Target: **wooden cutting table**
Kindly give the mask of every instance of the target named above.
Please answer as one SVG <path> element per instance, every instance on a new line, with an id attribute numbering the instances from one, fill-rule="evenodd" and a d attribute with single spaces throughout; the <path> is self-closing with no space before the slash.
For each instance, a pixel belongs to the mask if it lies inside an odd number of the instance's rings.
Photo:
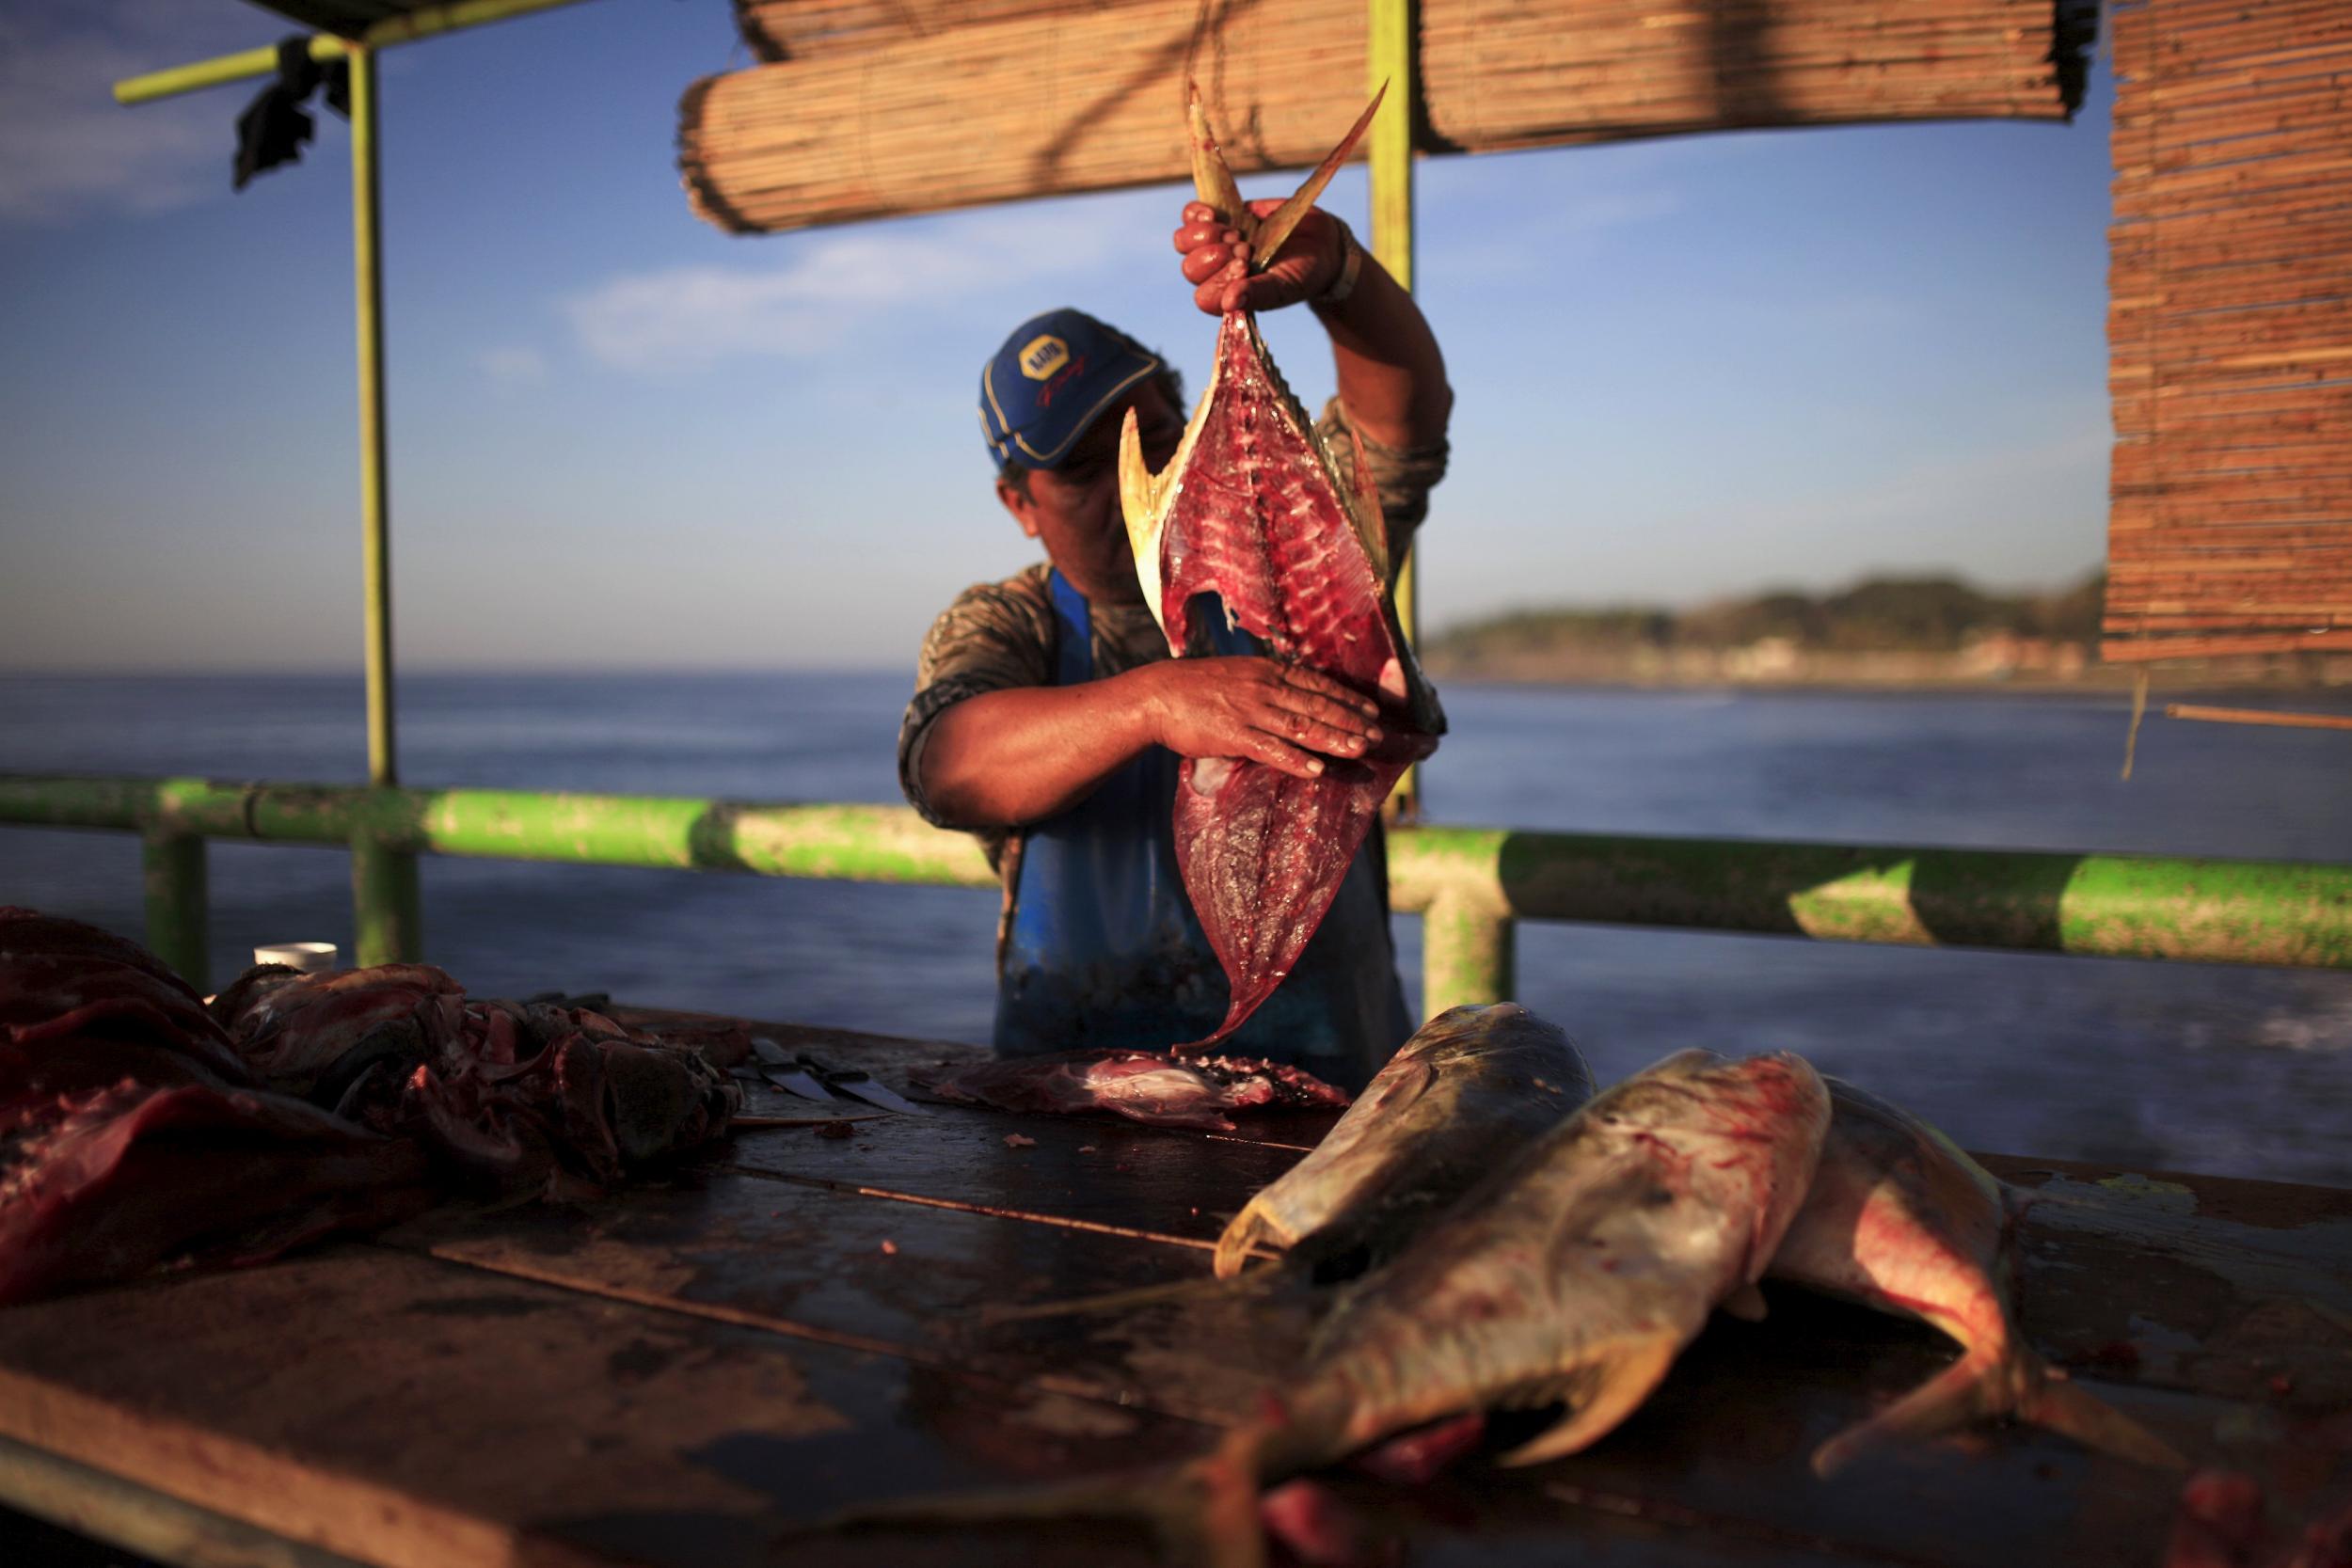
<path id="1" fill-rule="evenodd" d="M 795 1528 L 852 1503 L 1145 1465 L 1199 1451 L 1296 1363 L 1310 1324 L 1299 1312 L 1215 1296 L 1090 1317 L 988 1325 L 984 1310 L 1207 1274 L 1207 1245 L 1231 1212 L 1314 1143 L 1330 1116 L 1265 1117 L 1233 1137 L 944 1107 L 859 1123 L 841 1140 L 803 1129 L 745 1130 L 669 1177 L 581 1209 L 444 1210 L 391 1232 L 248 1270 L 189 1275 L 0 1310 L 0 1502 L 176 1562 L 477 1568 L 494 1565 L 1148 1562 L 1144 1537 L 1103 1524 L 813 1536 Z M 2059 1437 L 2002 1428 L 1860 1464 L 1832 1482 L 1807 1473 L 1811 1446 L 1950 1360 L 1949 1344 L 1926 1329 L 1780 1289 L 1763 1324 L 1717 1320 L 1638 1415 L 1583 1456 L 1512 1472 L 1473 1460 L 1410 1490 L 1343 1473 L 1331 1485 L 1423 1565 L 1562 1562 L 1645 1568 L 1883 1564 L 2153 1568 L 2161 1561 L 2180 1479 L 2090 1454 Z M 2043 1192 L 2021 1231 L 2023 1316 L 2042 1351 L 2199 1461 L 2253 1471 L 2296 1516 L 2345 1493 L 2352 1436 L 2352 1192 L 1988 1158 L 2005 1179 Z M 903 1068 L 971 1049 L 762 1025 L 834 1065 L 866 1067 L 903 1088 Z M 815 1107 L 760 1088 L 746 1111 L 792 1116 Z"/>

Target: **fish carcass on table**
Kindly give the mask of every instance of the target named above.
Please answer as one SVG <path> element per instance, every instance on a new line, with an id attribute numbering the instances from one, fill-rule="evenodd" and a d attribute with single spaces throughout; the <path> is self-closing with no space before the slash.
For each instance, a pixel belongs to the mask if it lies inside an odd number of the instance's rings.
<path id="1" fill-rule="evenodd" d="M 835 1523 L 946 1525 L 1082 1515 L 1148 1520 L 1175 1554 L 1225 1568 L 1257 1568 L 1265 1553 L 1256 1508 L 1261 1487 L 1343 1458 L 1397 1434 L 1474 1410 L 1564 1410 L 1555 1424 L 1504 1456 L 1504 1464 L 1531 1463 L 1580 1450 L 1608 1433 L 1647 1397 L 1716 1306 L 1760 1277 L 1805 1196 L 1830 1117 L 1827 1092 L 1810 1066 L 1787 1052 L 1736 1061 L 1687 1050 L 1609 1089 L 1497 1170 L 1393 1260 L 1349 1287 L 1318 1333 L 1298 1380 L 1269 1394 L 1264 1414 L 1232 1432 L 1216 1450 L 1174 1471 L 1019 1493 L 921 1500 L 862 1513 Z"/>
<path id="2" fill-rule="evenodd" d="M 1279 984 L 1321 922 L 1386 798 L 1407 765 L 1434 750 L 1446 720 L 1406 641 L 1391 599 L 1386 531 L 1359 442 L 1345 481 L 1305 410 L 1281 378 L 1249 311 L 1223 316 L 1208 383 L 1168 469 L 1148 472 L 1133 411 L 1122 429 L 1120 481 L 1123 511 L 1144 596 L 1175 655 L 1195 651 L 1195 601 L 1216 594 L 1228 624 L 1250 634 L 1270 657 L 1306 664 L 1382 701 L 1386 740 L 1362 760 L 1326 759 L 1323 773 L 1304 780 L 1249 759 L 1185 759 L 1173 810 L 1178 865 L 1197 915 L 1232 985 L 1228 1014 L 1193 1050 L 1230 1035 Z M 1253 267 L 1271 261 L 1365 129 L 1379 99 L 1294 198 L 1262 219 L 1248 213 L 1193 92 L 1190 127 L 1198 193 L 1253 245 Z"/>
<path id="3" fill-rule="evenodd" d="M 1932 1126 L 1848 1084 L 1830 1078 L 1832 1121 L 1811 1193 L 1771 1263 L 1772 1276 L 1927 1322 L 1961 1343 L 1964 1354 L 1952 1367 L 1883 1412 L 1825 1443 L 1812 1457 L 1815 1472 L 1828 1476 L 1869 1447 L 1897 1438 L 1928 1436 L 1970 1420 L 2007 1416 L 2063 1433 L 2090 1446 L 2151 1465 L 2185 1467 L 2185 1461 L 2161 1440 L 2051 1369 L 2023 1339 L 2010 1307 L 2010 1231 L 2023 1201 Z"/>
<path id="4" fill-rule="evenodd" d="M 267 1082 L 379 1132 L 422 1138 L 472 1179 L 511 1191 L 569 1196 L 617 1184 L 635 1167 L 717 1136 L 740 1103 L 740 1091 L 699 1056 L 588 1008 L 468 998 L 451 976 L 428 965 L 398 964 L 311 974 L 250 971 L 215 1000 L 238 1049 Z"/>
<path id="5" fill-rule="evenodd" d="M 1311 1109 L 1347 1105 L 1347 1094 L 1297 1067 L 1260 1059 L 1216 1056 L 1181 1059 L 1158 1053 L 1114 1050 L 1017 1058 L 915 1070 L 911 1079 L 916 1086 L 942 1099 L 1019 1112 L 1067 1114 L 1107 1112 L 1146 1124 L 1229 1132 L 1235 1127 L 1227 1113 L 1253 1109 Z"/>
<path id="6" fill-rule="evenodd" d="M 378 1136 L 295 1099 L 259 1086 L 192 989 L 143 949 L 93 927 L 14 909 L 0 910 L 0 1302 L 135 1276 L 157 1265 L 198 1256 L 249 1263 L 334 1230 L 369 1227 L 414 1212 L 431 1199 L 423 1156 L 413 1145 Z"/>
<path id="7" fill-rule="evenodd" d="M 1224 1229 L 1214 1253 L 1214 1271 L 1220 1279 L 1238 1274 L 1254 1245 L 1272 1245 L 1311 1263 L 1345 1263 L 1350 1273 L 1381 1262 L 1486 1176 L 1585 1103 L 1595 1091 L 1590 1069 L 1562 1030 L 1512 1003 L 1454 1007 L 1424 1024 L 1391 1059 L 1321 1142 L 1297 1165 L 1256 1195 Z"/>

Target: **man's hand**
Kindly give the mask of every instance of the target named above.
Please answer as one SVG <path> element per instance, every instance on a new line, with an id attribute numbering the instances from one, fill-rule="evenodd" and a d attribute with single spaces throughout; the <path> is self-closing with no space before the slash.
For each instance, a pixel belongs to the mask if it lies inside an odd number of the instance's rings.
<path id="1" fill-rule="evenodd" d="M 1325 771 L 1324 758 L 1359 759 L 1383 739 L 1376 703 L 1317 671 L 1263 657 L 1229 657 L 1170 659 L 1141 667 L 1123 678 L 1139 684 L 1153 740 L 1184 757 L 1247 757 L 1304 779 Z"/>
<path id="2" fill-rule="evenodd" d="M 1241 309 L 1263 311 L 1318 297 L 1337 279 L 1345 261 L 1346 238 L 1341 223 L 1318 208 L 1311 209 L 1300 220 L 1271 266 L 1255 275 L 1248 271 L 1253 249 L 1217 210 L 1201 200 L 1187 203 L 1173 237 L 1184 278 L 1193 285 L 1196 304 L 1205 314 L 1221 315 Z M 1281 206 L 1278 199 L 1262 199 L 1248 203 L 1251 214 L 1262 217 Z"/>

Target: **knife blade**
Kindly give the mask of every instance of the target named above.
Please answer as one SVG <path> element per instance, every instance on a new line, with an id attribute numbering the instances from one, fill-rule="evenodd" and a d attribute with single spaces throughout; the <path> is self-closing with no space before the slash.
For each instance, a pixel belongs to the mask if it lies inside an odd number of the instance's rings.
<path id="1" fill-rule="evenodd" d="M 768 1083 L 798 1097 L 821 1102 L 830 1102 L 834 1098 L 817 1077 L 798 1067 L 777 1044 L 764 1037 L 753 1037 L 752 1043 L 759 1063 L 757 1070 Z"/>
<path id="2" fill-rule="evenodd" d="M 886 1110 L 922 1117 L 930 1114 L 860 1070 L 826 1070 L 823 1080 L 830 1087 Z"/>

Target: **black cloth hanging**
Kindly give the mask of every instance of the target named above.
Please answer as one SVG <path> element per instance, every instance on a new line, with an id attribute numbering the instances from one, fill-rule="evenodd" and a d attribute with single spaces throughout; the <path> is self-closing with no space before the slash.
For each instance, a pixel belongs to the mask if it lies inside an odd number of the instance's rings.
<path id="1" fill-rule="evenodd" d="M 302 105 L 323 84 L 327 107 L 349 118 L 349 72 L 347 60 L 340 57 L 323 66 L 311 57 L 308 35 L 294 35 L 281 40 L 278 47 L 278 73 L 238 118 L 232 187 L 241 190 L 258 174 L 284 163 L 298 162 L 302 146 L 315 137 L 315 121 Z"/>

